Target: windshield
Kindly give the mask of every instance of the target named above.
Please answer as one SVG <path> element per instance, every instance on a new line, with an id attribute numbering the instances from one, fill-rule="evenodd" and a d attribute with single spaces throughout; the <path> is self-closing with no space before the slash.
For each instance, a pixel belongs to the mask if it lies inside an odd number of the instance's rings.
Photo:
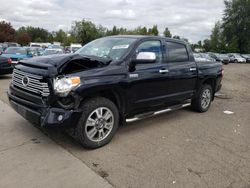
<path id="1" fill-rule="evenodd" d="M 126 52 L 129 47 L 136 39 L 132 38 L 102 38 L 93 41 L 87 44 L 76 52 L 77 53 L 82 55 L 95 56 L 109 59 L 116 60 L 120 60 L 120 59 Z"/>
<path id="2" fill-rule="evenodd" d="M 25 48 L 18 48 L 14 47 L 10 47 L 6 49 L 5 52 L 7 54 L 27 54 L 27 52 Z"/>

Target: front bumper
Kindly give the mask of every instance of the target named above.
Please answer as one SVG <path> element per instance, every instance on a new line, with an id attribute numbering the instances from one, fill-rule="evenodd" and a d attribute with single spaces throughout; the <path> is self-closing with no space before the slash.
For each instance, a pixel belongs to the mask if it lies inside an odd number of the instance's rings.
<path id="1" fill-rule="evenodd" d="M 56 108 L 43 104 L 35 103 L 26 99 L 22 97 L 23 91 L 17 89 L 10 86 L 10 88 L 8 94 L 10 104 L 14 110 L 22 116 L 27 120 L 33 124 L 46 128 L 67 128 L 72 127 L 76 125 L 81 115 L 82 110 L 66 110 L 62 108 Z M 32 97 L 29 98 L 32 99 Z"/>
<path id="2" fill-rule="evenodd" d="M 13 68 L 7 64 L 6 65 L 4 64 L 0 64 L 0 75 L 11 74 L 13 70 Z"/>

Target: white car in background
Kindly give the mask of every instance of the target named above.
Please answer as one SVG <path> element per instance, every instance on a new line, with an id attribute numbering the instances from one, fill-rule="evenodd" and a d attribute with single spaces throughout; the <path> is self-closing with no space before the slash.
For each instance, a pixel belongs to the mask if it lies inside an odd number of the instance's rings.
<path id="1" fill-rule="evenodd" d="M 229 53 L 230 62 L 237 63 L 246 63 L 246 59 L 244 58 L 239 54 L 235 53 L 231 53 L 230 55 Z"/>
<path id="2" fill-rule="evenodd" d="M 196 62 L 201 62 L 210 61 L 208 59 L 204 57 L 199 53 L 193 53 L 194 57 Z"/>
<path id="3" fill-rule="evenodd" d="M 70 48 L 71 53 L 74 53 L 81 48 L 82 48 L 82 45 L 80 44 L 72 44 L 71 43 Z"/>

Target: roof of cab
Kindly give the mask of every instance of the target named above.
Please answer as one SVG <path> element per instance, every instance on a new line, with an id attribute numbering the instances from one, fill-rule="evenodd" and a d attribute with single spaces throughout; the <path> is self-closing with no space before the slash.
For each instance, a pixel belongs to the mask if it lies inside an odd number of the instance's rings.
<path id="1" fill-rule="evenodd" d="M 148 39 L 146 38 L 153 39 L 166 39 L 168 41 L 176 42 L 181 43 L 185 43 L 186 45 L 186 42 L 182 40 L 172 38 L 160 36 L 156 36 L 144 35 L 115 35 L 111 36 L 107 36 L 107 38 L 127 38 L 142 39 Z"/>

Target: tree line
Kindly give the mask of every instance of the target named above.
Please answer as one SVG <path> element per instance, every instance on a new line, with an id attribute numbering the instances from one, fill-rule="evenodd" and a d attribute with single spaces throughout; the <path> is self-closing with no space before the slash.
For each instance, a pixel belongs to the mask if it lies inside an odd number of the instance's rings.
<path id="1" fill-rule="evenodd" d="M 54 42 L 52 41 L 61 42 L 64 46 L 68 46 L 71 43 L 78 43 L 85 44 L 97 38 L 113 35 L 150 35 L 159 36 L 159 31 L 156 24 L 149 28 L 140 26 L 134 29 L 129 29 L 122 27 L 113 26 L 113 28 L 109 29 L 101 25 L 97 25 L 90 21 L 84 19 L 82 20 L 73 22 L 70 31 L 66 32 L 61 29 L 57 31 L 50 32 L 47 30 L 42 28 L 29 26 L 25 27 L 20 27 L 19 29 L 15 30 L 10 23 L 3 21 L 0 22 L 0 42 L 13 41 L 17 42 L 22 45 L 26 45 L 31 42 Z M 205 51 L 209 51 L 223 53 L 229 52 L 250 53 L 250 0 L 224 0 L 225 7 L 223 17 L 221 21 L 216 22 L 211 34 L 209 38 L 192 45 L 192 49 L 199 48 Z M 165 36 L 187 41 L 189 40 L 176 35 L 173 36 L 167 26 L 162 34 Z"/>
<path id="2" fill-rule="evenodd" d="M 200 48 L 205 50 L 203 51 L 208 51 L 222 53 L 228 53 L 232 52 L 243 53 L 250 53 L 250 0 L 224 0 L 225 7 L 222 20 L 215 23 L 214 27 L 210 36 L 210 38 L 203 40 L 205 41 L 200 41 L 192 46 L 195 48 Z"/>
<path id="3" fill-rule="evenodd" d="M 85 44 L 95 39 L 106 36 L 117 35 L 149 35 L 158 36 L 159 34 L 157 25 L 154 25 L 150 28 L 140 26 L 134 29 L 129 29 L 122 27 L 113 26 L 113 29 L 107 29 L 101 25 L 97 25 L 90 21 L 84 19 L 80 21 L 76 21 L 72 23 L 71 30 L 67 33 L 61 29 L 57 31 L 50 32 L 47 30 L 42 28 L 29 26 L 25 27 L 21 27 L 16 30 L 12 27 L 11 23 L 3 21 L 0 22 L 0 42 L 17 42 L 22 45 L 27 45 L 31 42 L 61 42 L 64 46 L 68 46 L 71 43 L 78 43 Z M 172 35 L 167 27 L 164 32 L 165 37 L 172 37 Z M 178 36 L 173 36 L 176 38 L 181 38 Z"/>

